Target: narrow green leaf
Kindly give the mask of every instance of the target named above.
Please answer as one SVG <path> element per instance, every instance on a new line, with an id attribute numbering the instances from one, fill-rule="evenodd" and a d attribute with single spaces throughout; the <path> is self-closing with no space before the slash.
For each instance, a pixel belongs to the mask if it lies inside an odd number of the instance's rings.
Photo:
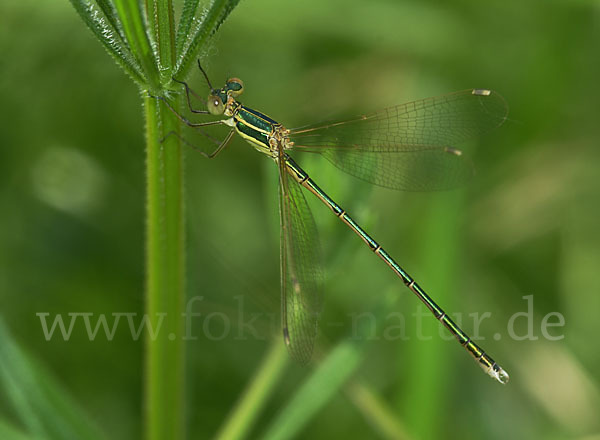
<path id="1" fill-rule="evenodd" d="M 229 0 L 226 4 L 225 9 L 219 18 L 219 19 L 216 26 L 213 31 L 214 34 L 224 22 L 232 11 L 236 7 L 240 0 Z"/>
<path id="2" fill-rule="evenodd" d="M 261 440 L 280 440 L 294 438 L 310 420 L 342 387 L 350 378 L 360 365 L 370 335 L 372 331 L 372 321 L 360 321 L 357 330 L 353 336 L 338 344 L 321 363 L 269 426 Z M 397 294 L 386 296 L 374 312 L 376 322 L 381 321 L 391 307 L 397 300 Z"/>
<path id="3" fill-rule="evenodd" d="M 102 435 L 87 416 L 50 375 L 34 362 L 19 346 L 9 333 L 2 319 L 0 319 L 0 376 L 0 390 L 3 390 L 21 421 L 33 437 L 54 440 L 103 439 Z"/>
<path id="4" fill-rule="evenodd" d="M 366 385 L 357 380 L 349 382 L 344 391 L 350 400 L 362 414 L 363 416 L 378 433 L 382 438 L 392 440 L 409 440 L 410 438 L 401 422 L 398 418 L 396 413 L 387 405 L 382 400 L 379 396 Z"/>
<path id="5" fill-rule="evenodd" d="M 247 438 L 252 427 L 282 374 L 289 359 L 284 343 L 278 338 L 272 342 L 270 350 L 264 358 L 254 377 L 235 406 L 231 413 L 215 438 L 217 440 L 239 440 Z"/>
<path id="6" fill-rule="evenodd" d="M 158 72 L 158 64 L 151 43 L 151 36 L 147 33 L 148 25 L 147 17 L 138 0 L 115 0 L 116 8 L 123 24 L 124 31 L 133 55 L 138 61 L 142 67 L 146 81 L 146 85 L 152 90 L 157 90 L 160 84 Z"/>
<path id="7" fill-rule="evenodd" d="M 177 65 L 173 76 L 177 78 L 185 78 L 194 61 L 197 57 L 200 50 L 206 43 L 209 38 L 213 35 L 239 2 L 239 0 L 213 0 L 204 14 L 202 20 L 194 32 L 193 37 L 189 40 L 189 44 L 185 47 L 181 56 L 177 61 Z"/>
<path id="8" fill-rule="evenodd" d="M 178 60 L 182 54 L 184 45 L 188 40 L 190 29 L 198 8 L 199 0 L 184 0 L 184 3 L 180 20 L 177 29 L 176 40 L 175 38 L 176 46 L 176 54 Z"/>
<path id="9" fill-rule="evenodd" d="M 147 36 L 148 36 L 151 46 L 156 46 L 157 31 L 158 27 L 157 20 L 158 20 L 157 11 L 157 0 L 140 0 L 140 6 L 142 13 L 142 17 Z M 154 47 L 155 54 L 157 61 L 158 59 L 156 47 Z"/>
<path id="10" fill-rule="evenodd" d="M 293 438 L 299 433 L 301 429 L 338 391 L 360 364 L 361 355 L 352 342 L 348 341 L 337 345 L 326 359 L 321 363 L 317 369 L 296 393 L 286 406 L 273 421 L 262 438 L 264 440 L 277 440 Z"/>
<path id="11" fill-rule="evenodd" d="M 127 41 L 119 18 L 115 8 L 113 4 L 110 0 L 96 0 L 97 5 L 101 10 L 109 23 L 113 29 L 118 35 L 122 44 L 129 49 L 129 46 Z"/>
<path id="12" fill-rule="evenodd" d="M 172 0 L 156 0 L 156 7 L 157 23 L 156 34 L 156 38 L 158 49 L 158 53 L 161 78 L 161 83 L 164 84 L 170 82 L 173 69 L 175 65 L 176 54 L 175 43 L 175 32 L 174 13 Z"/>
<path id="13" fill-rule="evenodd" d="M 100 15 L 100 13 L 88 0 L 69 0 L 84 22 L 98 39 L 108 52 L 133 80 L 142 86 L 145 82 L 141 67 L 128 48 L 118 42 L 119 38 Z"/>

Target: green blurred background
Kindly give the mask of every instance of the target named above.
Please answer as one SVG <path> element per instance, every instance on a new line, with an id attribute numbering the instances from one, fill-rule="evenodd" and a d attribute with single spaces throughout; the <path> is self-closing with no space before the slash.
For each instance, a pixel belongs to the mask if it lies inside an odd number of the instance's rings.
<path id="1" fill-rule="evenodd" d="M 600 298 L 600 176 L 600 87 L 600 3 L 589 1 L 415 1 L 305 0 L 301 2 L 246 0 L 238 6 L 207 49 L 204 63 L 215 85 L 232 76 L 243 78 L 246 88 L 242 101 L 291 127 L 471 87 L 497 89 L 510 105 L 509 121 L 477 143 L 473 156 L 478 173 L 466 189 L 433 194 L 403 193 L 372 187 L 342 173 L 319 157 L 297 156 L 298 161 L 324 189 L 372 233 L 416 280 L 473 334 L 473 317 L 489 312 L 477 331 L 480 343 L 512 376 L 505 387 L 486 377 L 455 342 L 441 339 L 434 318 L 414 319 L 423 306 L 326 208 L 310 202 L 321 233 L 326 263 L 326 291 L 319 346 L 321 354 L 352 334 L 353 320 L 361 312 L 374 312 L 390 294 L 399 299 L 374 331 L 356 376 L 382 399 L 412 439 L 600 439 L 600 352 L 598 345 Z M 112 439 L 139 438 L 142 428 L 143 342 L 133 340 L 124 322 L 110 342 L 103 334 L 90 341 L 80 320 L 69 341 L 45 340 L 37 313 L 62 314 L 86 312 L 95 314 L 144 313 L 144 142 L 140 93 L 87 30 L 67 1 L 4 0 L 0 5 L 0 114 L 1 118 L 0 183 L 0 313 L 16 342 L 35 359 Z M 208 161 L 192 151 L 186 152 L 188 295 L 195 298 L 194 340 L 188 343 L 188 438 L 211 438 L 223 422 L 279 331 L 278 217 L 275 166 L 237 138 L 216 160 Z M 299 438 L 380 438 L 357 407 L 339 393 L 304 428 Z M 312 369 L 289 364 L 257 425 L 257 436 L 293 394 Z M 398 324 L 398 312 L 405 320 L 405 341 L 387 340 L 384 325 Z M 0 418 L 19 424 L 18 411 L 0 391 Z M 565 325 L 548 330 L 555 341 L 543 336 L 542 325 L 548 313 L 560 313 Z M 528 311 L 527 295 L 532 306 L 529 317 L 514 317 L 514 333 L 525 341 L 510 336 L 509 325 L 516 313 Z M 259 338 L 242 330 L 255 313 Z M 190 83 L 204 96 L 205 85 L 197 72 Z"/>

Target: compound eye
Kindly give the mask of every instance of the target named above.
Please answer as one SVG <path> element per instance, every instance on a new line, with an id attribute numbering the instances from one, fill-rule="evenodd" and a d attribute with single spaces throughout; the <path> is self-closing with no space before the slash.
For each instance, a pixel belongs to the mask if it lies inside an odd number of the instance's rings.
<path id="1" fill-rule="evenodd" d="M 224 105 L 222 101 L 219 97 L 214 95 L 210 95 L 208 98 L 207 103 L 207 108 L 209 112 L 210 113 L 214 115 L 222 115 L 224 112 Z"/>
<path id="2" fill-rule="evenodd" d="M 236 97 L 243 93 L 244 87 L 243 81 L 241 79 L 237 78 L 229 78 L 226 83 L 226 87 L 229 91 L 229 95 Z"/>

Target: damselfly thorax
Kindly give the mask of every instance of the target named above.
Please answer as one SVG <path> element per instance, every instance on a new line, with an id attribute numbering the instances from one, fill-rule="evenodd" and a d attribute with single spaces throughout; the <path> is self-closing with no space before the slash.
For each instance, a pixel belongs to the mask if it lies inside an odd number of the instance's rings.
<path id="1" fill-rule="evenodd" d="M 280 156 L 282 151 L 291 149 L 294 143 L 289 139 L 290 130 L 285 128 L 282 124 L 262 113 L 245 106 L 234 98 L 243 92 L 243 84 L 239 78 L 228 79 L 224 88 L 212 90 L 207 102 L 207 106 L 210 113 L 217 114 L 223 109 L 222 114 L 229 117 L 223 123 L 232 127 L 236 133 L 252 145 L 256 150 L 277 160 Z"/>

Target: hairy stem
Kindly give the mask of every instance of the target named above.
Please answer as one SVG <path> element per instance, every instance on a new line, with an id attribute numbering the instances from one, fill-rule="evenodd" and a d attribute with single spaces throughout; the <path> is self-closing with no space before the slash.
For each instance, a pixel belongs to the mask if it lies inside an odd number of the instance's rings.
<path id="1" fill-rule="evenodd" d="M 145 421 L 146 436 L 147 440 L 184 439 L 184 348 L 183 333 L 184 273 L 185 263 L 184 244 L 183 163 L 181 146 L 177 136 L 169 136 L 161 142 L 169 132 L 177 131 L 179 126 L 173 114 L 154 98 L 145 97 L 147 156 L 147 223 L 146 227 L 147 249 L 146 312 L 156 336 L 148 335 L 146 346 L 146 372 Z"/>

